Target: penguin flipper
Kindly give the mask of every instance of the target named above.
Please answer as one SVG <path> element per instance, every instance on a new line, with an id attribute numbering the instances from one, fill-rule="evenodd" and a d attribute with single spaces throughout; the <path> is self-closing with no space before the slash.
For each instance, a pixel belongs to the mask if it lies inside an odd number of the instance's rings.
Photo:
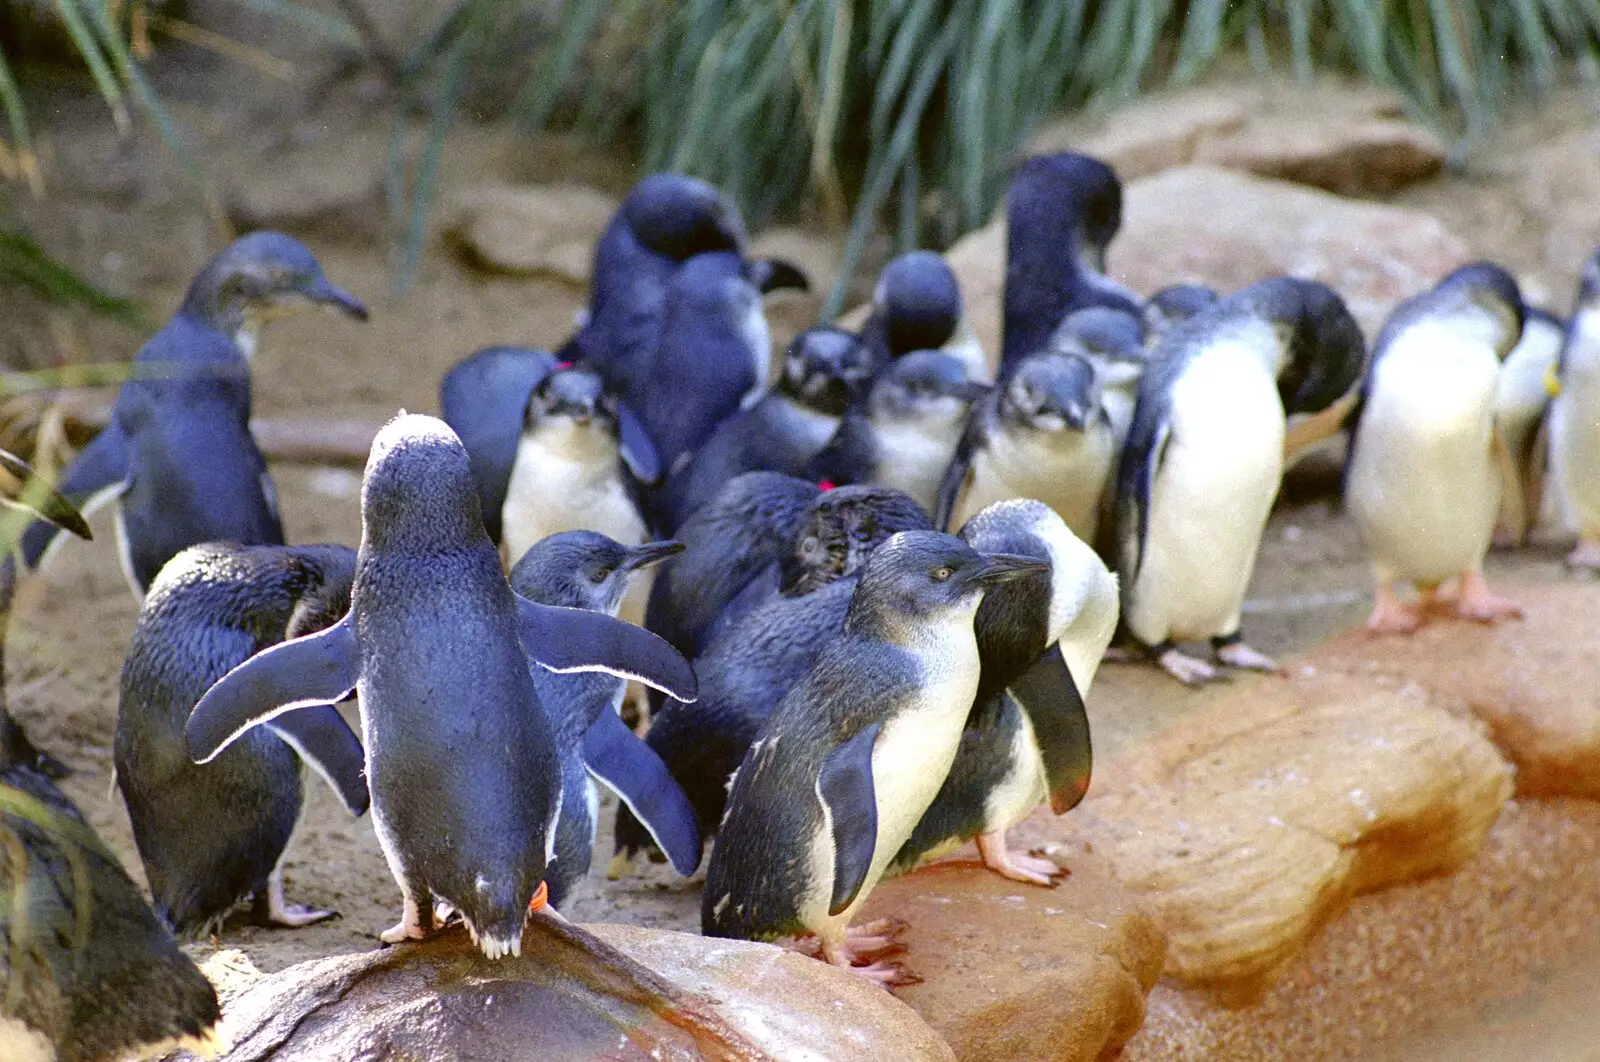
<path id="1" fill-rule="evenodd" d="M 197 703 L 184 728 L 189 757 L 196 763 L 208 762 L 248 729 L 273 720 L 294 709 L 318 705 L 331 705 L 344 699 L 355 688 L 360 672 L 360 656 L 349 616 L 338 623 L 315 634 L 277 644 L 241 663 L 216 682 Z"/>
<path id="2" fill-rule="evenodd" d="M 331 787 L 351 814 L 359 817 L 370 807 L 370 796 L 366 782 L 364 750 L 358 738 L 333 705 L 317 705 L 292 710 L 277 716 L 267 725 L 290 745 Z"/>
<path id="3" fill-rule="evenodd" d="M 56 485 L 56 489 L 85 516 L 126 489 L 132 464 L 129 440 L 113 421 L 81 450 Z M 31 525 L 22 537 L 21 552 L 26 568 L 35 569 L 59 533 L 52 524 L 40 521 Z"/>
<path id="4" fill-rule="evenodd" d="M 640 682 L 689 704 L 698 699 L 698 687 L 691 664 L 669 643 L 649 631 L 601 613 L 574 608 L 538 604 L 518 595 L 523 645 L 532 661 L 555 673 L 597 671 Z"/>
<path id="5" fill-rule="evenodd" d="M 1055 814 L 1063 814 L 1078 804 L 1086 793 L 1092 773 L 1092 749 L 1088 719 L 1084 702 L 1058 644 L 1052 644 L 1009 688 L 1010 694 L 1027 714 L 1044 767 L 1051 808 Z"/>
<path id="6" fill-rule="evenodd" d="M 627 403 L 617 400 L 613 411 L 618 427 L 619 453 L 632 475 L 640 482 L 647 485 L 655 485 L 660 481 L 662 474 L 660 457 L 654 442 L 642 421 Z"/>
<path id="7" fill-rule="evenodd" d="M 616 793 L 636 819 L 644 825 L 659 848 L 666 854 L 676 872 L 686 877 L 694 873 L 702 855 L 702 842 L 695 809 L 654 749 L 637 737 L 615 711 L 603 710 L 583 736 L 583 760 L 592 775 Z"/>
<path id="8" fill-rule="evenodd" d="M 1164 417 L 1148 428 L 1148 438 L 1140 439 L 1139 413 L 1136 409 L 1134 434 L 1130 436 L 1128 448 L 1125 452 L 1118 488 L 1120 567 L 1127 573 L 1122 582 L 1124 588 L 1130 588 L 1140 569 L 1148 535 L 1150 514 L 1157 479 L 1171 435 L 1171 422 Z"/>
<path id="9" fill-rule="evenodd" d="M 870 869 L 875 851 L 878 825 L 871 757 L 881 724 L 873 722 L 828 755 L 817 782 L 817 794 L 828 812 L 835 852 L 834 873 L 829 914 L 836 915 L 848 908 L 855 900 Z"/>

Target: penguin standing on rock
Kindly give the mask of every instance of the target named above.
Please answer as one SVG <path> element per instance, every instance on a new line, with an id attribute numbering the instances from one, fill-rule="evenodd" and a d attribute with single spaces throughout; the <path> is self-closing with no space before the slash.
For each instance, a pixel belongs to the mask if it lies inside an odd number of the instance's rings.
<path id="1" fill-rule="evenodd" d="M 855 589 L 841 636 L 825 648 L 810 672 L 780 703 L 736 774 L 708 871 L 701 915 L 705 935 L 763 940 L 808 933 L 819 937 L 824 960 L 852 968 L 863 945 L 851 942 L 849 923 L 934 798 L 953 760 L 977 687 L 979 663 L 973 618 L 986 591 L 1048 568 L 1033 558 L 979 553 L 951 535 L 913 531 L 899 533 L 872 553 Z M 856 970 L 885 984 L 908 982 L 903 970 L 880 962 Z"/>
<path id="2" fill-rule="evenodd" d="M 1578 533 L 1578 542 L 1565 560 L 1572 568 L 1600 570 L 1600 378 L 1600 251 L 1584 266 L 1576 304 L 1559 365 L 1559 393 L 1554 400 L 1550 423 L 1550 458 L 1566 515 Z"/>
<path id="3" fill-rule="evenodd" d="M 344 547 L 236 546 L 217 542 L 184 550 L 163 568 L 145 599 L 123 669 L 113 751 L 117 785 L 126 804 L 157 914 L 178 934 L 211 933 L 239 902 L 253 898 L 256 922 L 297 928 L 335 915 L 284 902 L 281 860 L 303 803 L 299 749 L 321 770 L 352 814 L 363 814 L 369 806 L 362 747 L 332 705 L 319 705 L 291 711 L 244 735 L 211 763 L 196 766 L 188 756 L 183 732 L 192 709 L 214 682 L 261 650 L 288 639 L 314 633 L 339 621 L 348 609 L 356 556 Z"/>
<path id="4" fill-rule="evenodd" d="M 140 349 L 113 406 L 110 423 L 70 464 L 58 485 L 61 493 L 88 512 L 112 497 L 118 502 L 118 535 L 124 569 L 136 596 L 141 597 L 163 565 L 184 548 L 211 540 L 248 544 L 283 544 L 283 532 L 266 464 L 250 432 L 251 391 L 250 362 L 267 321 L 305 305 L 329 306 L 362 321 L 368 314 L 361 302 L 331 285 L 313 255 L 300 242 L 277 232 L 258 232 L 240 238 L 214 258 L 195 276 L 175 317 Z M 36 522 L 23 537 L 22 556 L 27 567 L 36 569 L 58 533 L 54 527 Z"/>
<path id="5" fill-rule="evenodd" d="M 1215 667 L 1178 649 L 1178 642 L 1209 638 L 1221 664 L 1271 671 L 1274 662 L 1242 641 L 1239 626 L 1242 605 L 1268 515 L 1279 488 L 1285 456 L 1286 414 L 1323 411 L 1356 383 L 1365 356 L 1361 331 L 1338 296 L 1322 284 L 1287 277 L 1262 280 L 1163 335 L 1142 379 L 1132 427 L 1118 470 L 1116 533 L 1125 627 L 1171 675 L 1190 685 L 1219 677 Z"/>
<path id="6" fill-rule="evenodd" d="M 737 476 L 757 469 L 798 476 L 833 435 L 843 415 L 871 378 L 872 369 L 865 346 L 855 335 L 836 329 L 818 327 L 799 334 L 789 346 L 778 382 L 753 405 L 724 420 L 681 472 L 667 481 L 663 506 L 663 526 L 673 530 Z"/>
<path id="7" fill-rule="evenodd" d="M 1524 313 L 1517 284 L 1504 269 L 1489 263 L 1474 263 L 1452 272 L 1433 289 L 1399 304 L 1380 332 L 1362 388 L 1346 469 L 1345 502 L 1370 552 L 1377 584 L 1375 605 L 1367 627 L 1376 632 L 1409 633 L 1419 625 L 1440 584 L 1457 578 L 1456 614 L 1484 622 L 1521 614 L 1515 605 L 1490 593 L 1481 570 L 1499 512 L 1501 476 L 1508 473 L 1509 456 L 1494 420 L 1494 404 L 1501 363 L 1521 337 Z M 1403 602 L 1394 591 L 1401 582 L 1415 584 L 1424 599 L 1419 605 Z"/>
<path id="8" fill-rule="evenodd" d="M 936 508 L 945 473 L 960 443 L 971 405 L 989 392 L 989 386 L 970 380 L 960 362 L 937 351 L 920 351 L 899 358 L 875 378 L 864 402 L 846 414 L 832 439 L 807 467 L 806 478 L 838 485 L 868 483 L 897 488 L 910 496 L 931 513 Z"/>
<path id="9" fill-rule="evenodd" d="M 200 700 L 185 729 L 189 752 L 196 762 L 207 763 L 253 727 L 301 705 L 335 702 L 358 692 L 375 830 L 404 899 L 404 917 L 381 936 L 390 944 L 423 936 L 433 927 L 436 896 L 460 913 L 475 941 L 489 958 L 520 953 L 522 931 L 553 854 L 561 802 L 561 765 L 529 671 L 530 660 L 557 672 L 599 670 L 643 681 L 687 701 L 695 699 L 693 672 L 681 656 L 649 633 L 598 613 L 535 604 L 514 594 L 483 526 L 466 451 L 445 423 L 430 417 L 404 414 L 387 424 L 374 441 L 362 488 L 363 531 L 348 615 L 323 632 L 276 645 L 229 672 Z"/>
<path id="10" fill-rule="evenodd" d="M 1511 547 L 1521 546 L 1540 516 L 1549 445 L 1549 423 L 1560 388 L 1560 360 L 1568 329 L 1566 322 L 1543 310 L 1527 306 L 1522 336 L 1502 365 L 1496 385 L 1495 418 L 1506 444 L 1514 475 L 1502 484 L 1502 498 L 1495 545 Z"/>
<path id="11" fill-rule="evenodd" d="M 561 761 L 562 793 L 553 860 L 547 869 L 550 903 L 559 910 L 589 869 L 598 825 L 598 793 L 594 778 L 615 791 L 682 875 L 692 874 L 701 856 L 701 839 L 693 808 L 658 756 L 623 723 L 618 712 L 627 683 L 605 672 L 557 674 L 534 665 L 532 672 L 540 703 L 549 718 Z M 602 535 L 586 531 L 568 531 L 546 538 L 528 551 L 511 571 L 510 584 L 519 595 L 538 604 L 583 609 L 615 617 L 631 576 L 683 550 L 679 542 L 657 542 L 629 548 Z"/>

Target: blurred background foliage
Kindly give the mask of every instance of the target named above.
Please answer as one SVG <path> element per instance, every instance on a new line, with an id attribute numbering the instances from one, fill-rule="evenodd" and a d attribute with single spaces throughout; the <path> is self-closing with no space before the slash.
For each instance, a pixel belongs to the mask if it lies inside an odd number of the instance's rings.
<path id="1" fill-rule="evenodd" d="M 1044 118 L 1066 106 L 1098 106 L 1196 79 L 1227 51 L 1243 51 L 1259 68 L 1287 68 L 1304 80 L 1322 68 L 1353 72 L 1399 93 L 1413 113 L 1453 136 L 1470 138 L 1492 123 L 1510 99 L 1550 86 L 1571 59 L 1591 77 L 1600 22 L 1600 0 L 886 0 L 462 0 L 438 13 L 432 30 L 402 55 L 381 38 L 363 0 L 332 0 L 322 9 L 294 0 L 235 0 L 295 30 L 318 35 L 387 73 L 398 100 L 388 159 L 388 195 L 400 235 L 398 284 L 409 284 L 421 255 L 448 132 L 475 85 L 513 78 L 494 117 L 514 118 L 531 138 L 553 126 L 633 149 L 641 173 L 666 167 L 702 176 L 729 192 L 756 226 L 803 202 L 850 227 L 833 312 L 871 234 L 886 230 L 899 248 L 946 245 L 992 213 L 1016 153 Z M 204 160 L 194 158 L 145 71 L 152 28 L 192 40 L 208 32 L 137 0 L 0 0 L 43 7 L 59 22 L 119 127 L 141 118 L 153 126 L 198 186 L 206 188 Z M 27 57 L 0 40 L 0 174 L 38 190 L 44 185 L 19 70 Z M 15 278 L 31 261 L 60 281 L 54 264 L 0 247 L 0 275 Z M 250 61 L 253 48 L 215 39 L 210 47 Z"/>

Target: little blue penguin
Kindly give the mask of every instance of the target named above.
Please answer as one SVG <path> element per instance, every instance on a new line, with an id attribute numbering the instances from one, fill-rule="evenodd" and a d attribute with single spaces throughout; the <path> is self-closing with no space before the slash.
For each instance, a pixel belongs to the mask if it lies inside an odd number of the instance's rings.
<path id="1" fill-rule="evenodd" d="M 534 688 L 529 660 L 556 672 L 602 670 L 660 687 L 683 701 L 695 699 L 693 671 L 683 658 L 653 635 L 599 613 L 534 604 L 514 593 L 484 528 L 466 451 L 449 426 L 432 417 L 402 414 L 383 428 L 374 440 L 362 487 L 363 527 L 349 614 L 325 631 L 274 646 L 231 671 L 202 697 L 186 725 L 187 746 L 195 762 L 208 762 L 254 726 L 303 705 L 335 703 L 357 691 L 373 816 L 378 839 L 405 901 L 402 921 L 381 935 L 389 944 L 423 936 L 434 926 L 436 896 L 457 911 L 488 958 L 520 954 L 522 930 L 537 899 L 554 846 L 561 801 L 561 770 L 553 735 Z"/>
<path id="2" fill-rule="evenodd" d="M 1544 310 L 1527 306 L 1522 337 L 1504 361 L 1496 382 L 1495 417 L 1510 456 L 1512 476 L 1503 483 L 1495 543 L 1509 547 L 1521 546 L 1540 517 L 1549 448 L 1550 424 L 1560 389 L 1560 361 L 1568 330 L 1568 323 Z"/>
<path id="3" fill-rule="evenodd" d="M 800 333 L 789 346 L 778 382 L 754 404 L 723 421 L 680 473 L 670 478 L 664 492 L 662 526 L 673 530 L 738 475 L 758 469 L 798 476 L 832 437 L 846 411 L 864 390 L 873 373 L 865 346 L 854 334 L 821 326 Z"/>
<path id="4" fill-rule="evenodd" d="M 1030 157 L 1015 168 L 1007 193 L 1007 255 L 999 380 L 1024 358 L 1047 348 L 1052 334 L 1069 312 L 1089 306 L 1107 306 L 1138 315 L 1143 307 L 1137 296 L 1105 275 L 1105 251 L 1121 226 L 1122 188 L 1111 166 L 1085 155 L 1065 152 Z"/>
<path id="5" fill-rule="evenodd" d="M 220 1010 L 215 990 L 154 914 L 117 859 L 64 794 L 44 775 L 15 762 L 0 764 L 0 842 L 8 856 L 0 862 L 0 935 L 8 945 L 0 951 L 0 988 L 6 1001 L 0 1020 L 0 1056 L 10 1062 L 108 1062 L 113 1059 L 146 1058 L 179 1047 L 205 1057 L 216 1053 Z"/>
<path id="6" fill-rule="evenodd" d="M 896 358 L 913 351 L 942 349 L 952 341 L 962 320 L 963 308 L 958 281 L 943 256 L 931 251 L 912 251 L 893 258 L 879 276 L 867 320 L 859 332 L 873 371 L 878 372 Z M 987 366 L 968 366 L 969 374 L 977 377 Z"/>
<path id="7" fill-rule="evenodd" d="M 1168 331 L 1173 327 L 1214 306 L 1222 298 L 1217 291 L 1205 285 L 1194 283 L 1183 283 L 1168 286 L 1157 291 L 1145 302 L 1143 313 L 1144 324 L 1151 341 Z"/>
<path id="8" fill-rule="evenodd" d="M 284 902 L 281 861 L 302 806 L 300 748 L 313 766 L 328 772 L 328 780 L 351 813 L 363 814 L 369 805 L 362 747 L 334 707 L 322 704 L 289 712 L 248 733 L 210 763 L 196 766 L 187 755 L 184 732 L 192 708 L 215 682 L 262 649 L 333 625 L 346 614 L 355 566 L 355 552 L 340 546 L 281 547 L 214 543 L 186 549 L 166 565 L 149 589 L 123 666 L 113 748 L 115 772 L 158 915 L 178 934 L 214 933 L 238 903 L 254 900 L 253 918 L 260 924 L 298 927 L 335 915 Z"/>
<path id="9" fill-rule="evenodd" d="M 556 674 L 534 665 L 532 672 L 540 703 L 549 719 L 561 762 L 562 795 L 553 862 L 546 867 L 550 903 L 559 910 L 589 869 L 599 822 L 597 779 L 606 784 L 648 829 L 657 846 L 669 854 L 676 869 L 687 876 L 695 870 L 701 856 L 701 837 L 693 808 L 656 753 L 628 728 L 618 714 L 626 682 L 603 672 Z M 615 617 L 631 576 L 683 550 L 680 542 L 654 542 L 630 548 L 595 532 L 569 531 L 553 535 L 532 546 L 511 571 L 510 582 L 516 593 L 539 604 L 584 609 Z"/>
<path id="10" fill-rule="evenodd" d="M 945 473 L 962 438 L 972 404 L 989 392 L 989 386 L 970 379 L 960 361 L 937 351 L 918 351 L 896 359 L 874 379 L 865 400 L 845 415 L 831 440 L 808 465 L 804 477 L 837 485 L 868 483 L 896 488 L 908 494 L 930 513 L 936 508 Z"/>
<path id="11" fill-rule="evenodd" d="M 87 513 L 112 498 L 118 502 L 118 538 L 124 570 L 136 597 L 141 597 L 163 565 L 184 548 L 211 540 L 248 544 L 282 544 L 284 540 L 275 495 L 264 460 L 250 432 L 251 392 L 250 364 L 265 322 L 303 305 L 328 305 L 362 321 L 368 314 L 361 302 L 330 284 L 316 260 L 301 243 L 279 232 L 255 232 L 234 242 L 196 274 L 175 317 L 140 349 L 113 405 L 110 423 L 70 464 L 57 487 Z M 35 569 L 57 536 L 55 527 L 36 522 L 22 538 L 24 564 Z"/>
<path id="12" fill-rule="evenodd" d="M 1578 542 L 1566 559 L 1569 566 L 1581 569 L 1600 569 L 1600 473 L 1595 470 L 1600 457 L 1600 328 L 1600 251 L 1585 264 L 1580 280 L 1577 300 L 1560 357 L 1557 394 L 1550 414 L 1549 435 L 1550 462 L 1566 522 L 1578 533 Z M 1538 512 L 1529 511 L 1530 523 Z M 1501 377 L 1512 368 L 1509 362 Z"/>
<path id="13" fill-rule="evenodd" d="M 1119 454 L 1130 430 L 1140 380 L 1147 364 L 1145 329 L 1140 319 L 1125 311 L 1103 307 L 1090 307 L 1070 313 L 1052 336 L 1050 348 L 1053 352 L 1084 357 L 1094 366 L 1101 393 L 1101 401 L 1112 424 L 1116 449 Z"/>
<path id="14" fill-rule="evenodd" d="M 1288 414 L 1320 412 L 1351 390 L 1359 376 L 1366 351 L 1360 329 L 1336 293 L 1316 282 L 1280 277 L 1253 284 L 1161 336 L 1142 379 L 1131 431 L 1118 470 L 1115 534 L 1125 625 L 1170 674 L 1188 684 L 1218 678 L 1216 667 L 1177 648 L 1176 643 L 1209 637 L 1220 661 L 1228 666 L 1271 670 L 1273 662 L 1241 641 L 1240 612 L 1264 528 L 1282 478 Z"/>
<path id="15" fill-rule="evenodd" d="M 858 968 L 847 930 L 853 917 L 933 800 L 955 756 L 977 690 L 979 663 L 973 616 L 988 589 L 1049 568 L 1035 558 L 980 553 L 954 537 L 927 530 L 898 533 L 871 554 L 856 586 L 841 635 L 825 647 L 811 671 L 779 704 L 735 775 L 708 869 L 701 922 L 707 936 L 768 940 L 805 933 L 819 937 L 823 959 L 885 983 L 903 983 L 902 970 L 883 963 Z"/>
<path id="16" fill-rule="evenodd" d="M 959 536 L 975 549 L 1027 555 L 1047 562 L 1050 570 L 991 590 L 978 610 L 975 624 L 982 670 L 975 702 L 950 771 L 939 793 L 896 858 L 895 866 L 909 868 L 974 838 L 985 865 L 1013 880 L 1048 886 L 1062 871 L 1048 859 L 1008 850 L 1005 834 L 1047 798 L 1058 815 L 1075 806 L 1088 789 L 1092 754 L 1084 701 L 1118 623 L 1118 582 L 1091 547 L 1075 535 L 1051 508 L 1033 499 L 1017 499 L 993 504 L 965 523 Z"/>
<path id="17" fill-rule="evenodd" d="M 1056 511 L 1077 536 L 1093 542 L 1117 453 L 1113 422 L 1103 403 L 1101 382 L 1095 368 L 1086 357 L 1043 352 L 1022 361 L 1009 378 L 973 407 L 971 417 L 941 486 L 936 524 L 942 527 L 960 526 L 972 515 L 995 502 L 1026 497 L 1038 499 Z"/>
<path id="18" fill-rule="evenodd" d="M 1494 402 L 1502 361 L 1522 336 L 1524 308 L 1515 280 L 1501 267 L 1480 261 L 1455 270 L 1432 289 L 1397 305 L 1377 337 L 1370 367 L 1363 381 L 1346 469 L 1345 502 L 1371 555 L 1377 594 L 1368 626 L 1374 631 L 1404 633 L 1417 628 L 1441 583 L 1458 578 L 1455 612 L 1463 617 L 1486 622 L 1520 614 L 1515 605 L 1490 593 L 1481 570 L 1499 512 L 1501 477 L 1508 474 L 1509 454 L 1494 422 Z M 1404 603 L 1395 592 L 1401 582 L 1417 586 L 1422 602 Z"/>

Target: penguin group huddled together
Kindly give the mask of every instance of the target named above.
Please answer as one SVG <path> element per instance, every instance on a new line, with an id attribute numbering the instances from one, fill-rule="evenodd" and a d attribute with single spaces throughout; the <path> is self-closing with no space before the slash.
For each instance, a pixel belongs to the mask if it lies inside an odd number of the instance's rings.
<path id="1" fill-rule="evenodd" d="M 99 501 L 114 500 L 123 567 L 142 606 L 121 679 L 113 759 L 155 908 L 127 913 L 144 937 L 215 932 L 243 904 L 262 923 L 298 927 L 333 915 L 287 902 L 279 865 L 302 805 L 301 763 L 321 774 L 353 815 L 368 811 L 403 901 L 401 920 L 381 938 L 397 944 L 459 917 L 487 957 L 519 954 L 525 921 L 563 907 L 590 867 L 600 828 L 599 784 L 619 797 L 611 875 L 658 851 L 683 876 L 695 873 L 713 834 L 701 915 L 707 935 L 798 942 L 822 958 L 887 984 L 908 983 L 894 920 L 854 921 L 877 882 L 969 841 L 1005 877 L 1049 887 L 1063 868 L 1007 845 L 1007 831 L 1044 801 L 1062 814 L 1084 797 L 1092 763 L 1084 698 L 1113 643 L 1190 684 L 1275 663 L 1241 639 L 1241 607 L 1285 467 L 1310 446 L 1348 428 L 1345 502 L 1373 558 L 1376 631 L 1410 631 L 1442 607 L 1484 622 L 1517 612 L 1485 586 L 1482 563 L 1495 535 L 1520 542 L 1552 493 L 1581 533 L 1572 565 L 1600 564 L 1600 254 L 1587 265 L 1570 323 L 1527 308 L 1505 269 L 1472 263 L 1396 308 L 1371 348 L 1337 292 L 1314 281 L 1275 276 L 1228 295 L 1180 283 L 1144 299 L 1107 277 L 1104 256 L 1121 223 L 1121 184 L 1103 162 L 1066 152 L 1019 164 L 1008 191 L 1003 341 L 992 359 L 971 339 L 956 278 L 940 256 L 914 251 L 887 264 L 860 332 L 817 326 L 772 362 L 763 294 L 808 283 L 793 265 L 751 257 L 739 212 L 703 181 L 658 173 L 632 189 L 597 243 L 589 308 L 559 348 L 488 347 L 459 362 L 441 381 L 441 418 L 402 413 L 376 436 L 362 482 L 360 547 L 285 544 L 268 469 L 250 433 L 250 359 L 265 321 L 305 303 L 367 317 L 293 238 L 268 232 L 243 237 L 199 272 L 175 317 L 139 351 L 107 426 L 48 491 L 17 458 L 4 459 L 5 492 L 36 515 L 15 558 L 29 570 Z M 59 768 L 0 710 L 7 783 L 70 809 L 46 777 Z M 621 712 L 632 682 L 649 693 L 643 737 Z M 161 1035 L 194 1035 L 206 1025 L 203 1002 Z M 354 701 L 359 735 L 336 706 Z"/>

